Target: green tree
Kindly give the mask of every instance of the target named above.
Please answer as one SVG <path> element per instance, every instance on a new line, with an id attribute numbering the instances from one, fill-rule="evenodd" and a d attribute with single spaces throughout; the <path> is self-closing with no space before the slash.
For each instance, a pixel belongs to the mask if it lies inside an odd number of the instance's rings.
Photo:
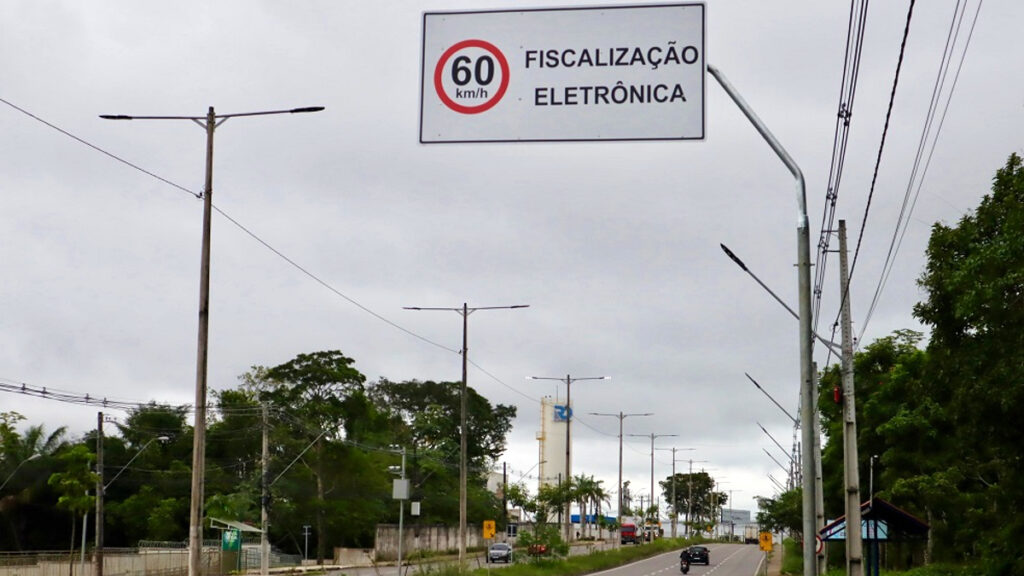
<path id="1" fill-rule="evenodd" d="M 757 515 L 757 521 L 761 530 L 775 532 L 788 532 L 792 534 L 799 534 L 802 530 L 802 491 L 799 487 L 785 492 L 774 498 L 758 498 L 759 511 Z"/>
<path id="2" fill-rule="evenodd" d="M 63 472 L 52 473 L 47 483 L 56 489 L 59 495 L 56 505 L 59 509 L 67 511 L 70 515 L 70 557 L 73 564 L 75 544 L 75 530 L 78 518 L 86 513 L 95 506 L 95 497 L 88 494 L 89 490 L 96 485 L 97 475 L 90 470 L 90 466 L 95 462 L 95 457 L 85 445 L 79 444 L 61 454 L 58 458 L 64 468 Z"/>
<path id="3" fill-rule="evenodd" d="M 326 500 L 329 479 L 326 475 L 330 458 L 334 457 L 327 445 L 342 438 L 342 429 L 350 431 L 355 425 L 355 419 L 350 417 L 352 412 L 364 408 L 363 386 L 366 377 L 353 367 L 354 360 L 337 351 L 323 351 L 300 355 L 290 361 L 269 369 L 265 374 L 274 387 L 265 394 L 276 406 L 292 408 L 297 418 L 313 430 L 313 446 L 308 467 L 315 480 L 316 500 L 316 547 L 318 564 L 322 564 L 325 556 L 325 545 L 329 538 L 325 524 Z"/>
<path id="4" fill-rule="evenodd" d="M 948 522 L 955 521 L 944 543 L 961 553 L 979 552 L 994 572 L 1024 573 L 1024 552 L 1018 544 L 1024 540 L 1024 517 L 1011 511 L 1024 510 L 1024 467 L 1021 463 L 1020 432 L 1012 423 L 1024 410 L 1024 207 L 1024 162 L 1014 153 L 994 177 L 991 193 L 984 196 L 975 211 L 962 217 L 955 227 L 935 223 L 927 249 L 928 262 L 918 283 L 928 296 L 913 309 L 916 316 L 932 328 L 927 375 L 931 398 L 944 408 L 941 421 L 950 425 L 941 431 L 940 445 L 949 458 L 945 466 L 918 477 L 921 482 L 945 486 L 956 495 Z"/>

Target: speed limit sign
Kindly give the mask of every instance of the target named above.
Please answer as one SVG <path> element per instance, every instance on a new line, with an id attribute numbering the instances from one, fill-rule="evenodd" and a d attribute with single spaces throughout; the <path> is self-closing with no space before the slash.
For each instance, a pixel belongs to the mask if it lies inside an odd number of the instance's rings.
<path id="1" fill-rule="evenodd" d="M 496 105 L 506 93 L 509 82 L 509 67 L 507 59 L 499 49 L 487 41 L 476 39 L 470 39 L 456 43 L 443 53 L 436 64 L 434 72 L 434 88 L 439 98 L 449 109 L 462 114 L 476 114 L 487 111 Z"/>

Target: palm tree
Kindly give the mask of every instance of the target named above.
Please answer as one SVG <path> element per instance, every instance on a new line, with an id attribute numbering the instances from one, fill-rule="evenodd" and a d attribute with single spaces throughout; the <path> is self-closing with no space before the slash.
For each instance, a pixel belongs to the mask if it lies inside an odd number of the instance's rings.
<path id="1" fill-rule="evenodd" d="M 609 498 L 607 493 L 602 486 L 603 481 L 597 480 L 592 476 L 588 476 L 580 475 L 575 478 L 574 482 L 576 486 L 575 493 L 575 498 L 580 508 L 581 525 L 584 532 L 588 531 L 586 521 L 588 508 L 595 510 L 595 515 L 600 515 L 601 507 L 602 502 L 607 502 Z"/>

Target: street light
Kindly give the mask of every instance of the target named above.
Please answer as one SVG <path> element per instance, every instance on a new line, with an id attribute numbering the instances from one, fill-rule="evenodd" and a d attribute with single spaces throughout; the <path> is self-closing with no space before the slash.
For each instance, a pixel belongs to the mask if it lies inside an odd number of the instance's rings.
<path id="1" fill-rule="evenodd" d="M 652 416 L 654 413 L 636 413 L 624 414 L 621 410 L 618 414 L 606 413 L 597 413 L 593 412 L 589 415 L 618 417 L 619 421 L 619 432 L 618 436 L 619 442 L 619 449 L 618 488 L 618 515 L 617 522 L 621 527 L 623 514 L 622 515 L 623 503 L 622 489 L 623 461 L 623 421 L 626 417 L 635 416 Z"/>
<path id="2" fill-rule="evenodd" d="M 570 449 L 571 443 L 571 418 L 572 414 L 571 403 L 571 384 L 576 381 L 593 380 L 600 380 L 611 379 L 607 376 L 591 377 L 573 377 L 570 375 L 566 375 L 565 379 L 557 377 L 544 377 L 530 376 L 526 379 L 537 380 L 545 380 L 564 381 L 567 387 L 566 392 L 566 408 L 565 413 L 566 417 L 565 476 L 565 481 L 571 483 L 571 453 Z M 565 540 L 568 544 L 570 540 L 571 510 L 571 503 L 567 502 L 565 507 L 564 522 Z M 581 526 L 584 519 L 581 517 Z"/>
<path id="3" fill-rule="evenodd" d="M 39 458 L 42 455 L 36 453 L 21 461 L 8 476 L 0 486 L 0 490 L 2 490 L 18 471 L 25 463 Z"/>
<path id="4" fill-rule="evenodd" d="M 205 129 L 207 138 L 205 170 L 204 205 L 201 259 L 197 360 L 195 394 L 195 417 L 191 490 L 189 541 L 189 576 L 201 576 L 202 519 L 205 461 L 206 405 L 208 350 L 210 260 L 214 134 L 216 128 L 229 118 L 238 117 L 319 112 L 325 107 L 307 107 L 281 110 L 223 114 L 219 115 L 215 113 L 214 107 L 210 106 L 205 116 L 156 116 L 100 115 L 100 118 L 111 120 L 190 120 Z"/>
<path id="5" fill-rule="evenodd" d="M 166 442 L 171 439 L 167 436 L 160 435 L 147 441 L 132 457 L 127 463 L 123 465 L 109 482 L 103 483 L 102 458 L 98 458 L 97 473 L 96 516 L 95 521 L 96 525 L 94 562 L 95 562 L 97 576 L 102 576 L 103 564 L 104 536 L 104 515 L 105 491 L 134 461 L 154 441 Z M 98 451 L 102 451 L 102 434 L 97 436 Z M 99 414 L 100 422 L 102 423 L 102 413 Z"/>
<path id="6" fill-rule="evenodd" d="M 687 538 L 692 534 L 692 504 L 693 502 L 692 485 L 693 466 L 694 460 L 690 459 L 689 462 L 688 491 L 687 516 Z M 709 461 L 695 461 L 699 463 L 706 463 Z"/>
<path id="7" fill-rule="evenodd" d="M 652 433 L 648 435 L 630 434 L 630 436 L 641 437 L 649 437 L 651 440 L 651 489 L 650 493 L 651 499 L 651 504 L 653 505 L 655 496 L 654 485 L 654 463 L 655 449 L 654 442 L 657 437 L 675 437 L 679 435 L 675 434 L 656 434 Z"/>
<path id="8" fill-rule="evenodd" d="M 464 303 L 462 307 L 402 307 L 407 310 L 424 311 L 455 311 L 463 317 L 463 341 L 461 353 L 462 359 L 462 375 L 460 391 L 460 465 L 459 540 L 459 551 L 458 558 L 460 565 L 465 561 L 466 555 L 467 488 L 467 375 L 468 351 L 468 317 L 471 313 L 480 310 L 515 309 L 530 307 L 527 305 L 496 306 L 488 307 L 469 307 Z"/>
<path id="9" fill-rule="evenodd" d="M 671 485 L 672 489 L 671 500 L 672 513 L 671 532 L 671 537 L 676 538 L 677 517 L 678 515 L 676 493 L 676 472 L 675 465 L 677 461 L 675 455 L 677 451 L 693 451 L 697 448 L 680 448 L 672 447 L 671 449 L 665 448 L 657 450 L 667 451 L 671 450 L 672 454 L 672 466 Z"/>
<path id="10" fill-rule="evenodd" d="M 127 463 L 123 465 L 110 481 L 103 485 L 103 495 L 105 495 L 105 491 L 141 454 L 154 441 L 166 442 L 171 439 L 167 436 L 162 435 L 151 439 L 145 443 Z"/>

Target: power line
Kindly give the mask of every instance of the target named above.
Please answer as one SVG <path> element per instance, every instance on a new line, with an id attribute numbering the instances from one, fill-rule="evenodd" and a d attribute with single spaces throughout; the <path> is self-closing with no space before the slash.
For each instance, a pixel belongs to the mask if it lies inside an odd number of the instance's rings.
<path id="1" fill-rule="evenodd" d="M 373 310 L 347 295 L 282 252 L 237 220 L 215 205 L 212 208 L 233 225 L 268 250 L 307 277 L 359 309 L 390 326 L 434 347 L 456 354 L 460 351 L 434 341 L 404 327 Z M 104 149 L 20 107 L 1 97 L 0 101 L 15 110 L 76 141 L 117 161 L 197 198 L 201 198 L 202 194 L 194 192 L 166 178 L 162 177 Z M 477 364 L 471 363 L 479 370 L 507 388 L 531 400 L 537 400 L 507 384 Z"/>
<path id="2" fill-rule="evenodd" d="M 918 199 L 953 96 L 974 31 L 983 1 L 979 0 L 960 58 L 956 72 L 947 95 L 941 118 L 931 140 L 931 145 L 919 178 L 918 172 L 941 96 L 960 32 L 961 26 L 967 10 L 966 1 L 961 11 L 959 1 L 955 9 L 939 69 L 936 78 L 929 109 L 919 142 L 914 164 L 907 186 L 897 222 L 894 228 L 885 263 L 860 333 L 862 337 L 875 310 L 893 267 Z M 915 180 L 917 180 L 917 188 L 913 192 Z M 913 201 L 909 202 L 912 191 Z"/>

